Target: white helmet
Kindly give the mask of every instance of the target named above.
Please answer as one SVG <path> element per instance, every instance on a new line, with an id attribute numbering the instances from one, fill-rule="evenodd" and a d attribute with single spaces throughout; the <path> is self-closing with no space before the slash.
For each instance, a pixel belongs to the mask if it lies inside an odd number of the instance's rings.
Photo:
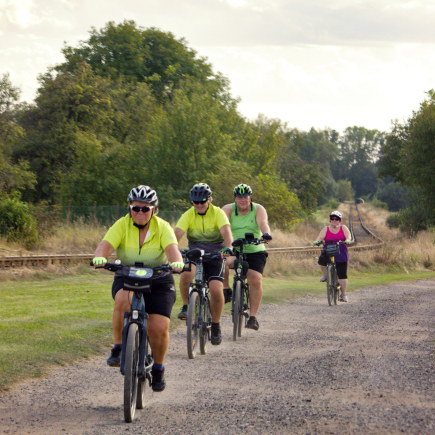
<path id="1" fill-rule="evenodd" d="M 330 215 L 330 217 L 334 216 L 339 217 L 340 221 L 342 219 L 342 215 L 339 211 L 335 210 L 337 211 L 333 211 Z"/>
<path id="2" fill-rule="evenodd" d="M 127 202 L 138 201 L 146 202 L 152 204 L 156 206 L 158 205 L 158 198 L 156 192 L 148 186 L 144 185 L 140 185 L 132 189 L 128 195 Z"/>

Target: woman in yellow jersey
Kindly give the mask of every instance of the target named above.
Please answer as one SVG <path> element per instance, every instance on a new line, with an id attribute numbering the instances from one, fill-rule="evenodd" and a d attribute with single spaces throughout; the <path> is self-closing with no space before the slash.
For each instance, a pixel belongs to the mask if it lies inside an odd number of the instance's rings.
<path id="1" fill-rule="evenodd" d="M 146 185 L 141 185 L 132 189 L 128 196 L 129 213 L 115 222 L 109 230 L 96 250 L 93 265 L 105 264 L 109 256 L 116 250 L 117 256 L 123 265 L 134 266 L 136 262 L 141 262 L 146 267 L 155 267 L 170 262 L 173 270 L 180 271 L 184 267 L 175 235 L 169 223 L 157 217 L 158 199 L 156 192 Z M 152 390 L 157 391 L 163 391 L 165 387 L 163 362 L 169 345 L 169 327 L 171 311 L 176 299 L 176 294 L 173 276 L 169 273 L 160 273 L 153 276 L 152 292 L 144 294 L 146 311 L 149 315 L 148 326 L 148 333 L 154 359 L 154 364 L 151 372 L 152 378 Z M 132 292 L 123 291 L 124 280 L 120 273 L 116 273 L 112 287 L 112 296 L 115 302 L 112 320 L 114 339 L 114 346 L 107 361 L 108 365 L 117 367 L 120 363 L 124 311 L 130 311 L 130 302 L 132 298 Z"/>
<path id="2" fill-rule="evenodd" d="M 186 234 L 189 244 L 189 249 L 197 248 L 209 253 L 218 250 L 231 252 L 231 245 L 233 241 L 229 222 L 227 217 L 221 209 L 212 205 L 212 192 L 209 186 L 203 182 L 193 186 L 190 192 L 190 196 L 193 206 L 180 217 L 175 229 L 175 234 L 178 241 Z M 220 320 L 224 305 L 223 286 L 223 278 L 224 266 L 223 259 L 204 261 L 204 271 L 208 277 L 211 300 L 210 306 L 212 315 L 211 340 L 211 345 L 219 345 L 222 339 L 221 337 Z M 194 276 L 194 270 L 190 273 L 184 272 L 180 278 L 180 290 L 183 306 L 178 316 L 183 321 L 187 316 L 187 308 L 189 292 L 189 285 Z"/>

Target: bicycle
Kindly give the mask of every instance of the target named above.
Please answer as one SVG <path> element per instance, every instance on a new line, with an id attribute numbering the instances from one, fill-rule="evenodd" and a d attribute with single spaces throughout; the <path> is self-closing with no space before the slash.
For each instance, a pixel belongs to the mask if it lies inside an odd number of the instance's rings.
<path id="1" fill-rule="evenodd" d="M 143 409 L 145 404 L 146 380 L 151 384 L 151 371 L 153 364 L 153 357 L 149 342 L 147 331 L 147 323 L 149 315 L 145 311 L 145 303 L 143 294 L 151 291 L 151 282 L 153 274 L 159 271 L 172 272 L 171 266 L 165 265 L 149 268 L 144 267 L 142 263 L 136 263 L 134 267 L 122 265 L 118 259 L 115 263 L 108 263 L 94 268 L 103 268 L 112 272 L 121 271 L 124 281 L 124 290 L 133 292 L 130 311 L 124 313 L 124 327 L 122 333 L 120 373 L 124 376 L 124 419 L 128 423 L 133 421 L 136 409 Z"/>
<path id="2" fill-rule="evenodd" d="M 329 306 L 337 305 L 339 295 L 341 288 L 338 282 L 337 272 L 335 260 L 335 256 L 339 253 L 339 244 L 344 244 L 347 242 L 341 241 L 336 243 L 332 242 L 325 242 L 321 241 L 315 244 L 317 246 L 323 245 L 328 258 L 327 267 L 327 278 L 326 282 L 327 290 L 327 297 Z"/>
<path id="3" fill-rule="evenodd" d="M 183 257 L 187 259 L 184 271 L 191 271 L 191 265 L 194 264 L 196 269 L 194 282 L 189 284 L 189 292 L 187 316 L 186 322 L 187 330 L 187 350 L 189 359 L 194 359 L 196 355 L 197 345 L 199 339 L 200 354 L 205 355 L 207 352 L 207 342 L 211 340 L 211 329 L 212 319 L 210 305 L 210 297 L 208 284 L 208 280 L 205 274 L 203 264 L 204 260 L 208 260 L 221 258 L 221 252 L 217 251 L 213 253 L 207 253 L 197 248 L 182 252 Z"/>
<path id="4" fill-rule="evenodd" d="M 239 238 L 232 243 L 232 247 L 239 248 L 233 251 L 236 257 L 234 261 L 234 268 L 235 272 L 233 284 L 232 301 L 233 340 L 236 341 L 238 337 L 242 337 L 242 323 L 244 317 L 245 319 L 245 329 L 249 313 L 249 284 L 246 282 L 249 265 L 247 261 L 247 254 L 243 252 L 244 246 L 250 244 L 257 245 L 268 242 L 254 238 L 253 233 L 245 233 L 245 238 Z"/>

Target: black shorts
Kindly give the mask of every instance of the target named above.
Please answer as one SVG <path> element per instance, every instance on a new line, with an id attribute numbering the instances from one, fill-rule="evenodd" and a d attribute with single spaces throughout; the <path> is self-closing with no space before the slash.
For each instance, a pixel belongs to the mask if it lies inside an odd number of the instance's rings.
<path id="1" fill-rule="evenodd" d="M 261 251 L 259 252 L 251 253 L 247 253 L 247 261 L 249 265 L 249 269 L 252 270 L 256 271 L 262 274 L 264 270 L 266 263 L 268 255 L 269 254 L 265 251 Z"/>
<path id="2" fill-rule="evenodd" d="M 347 279 L 347 266 L 348 262 L 336 262 L 337 275 L 339 279 Z M 320 255 L 318 260 L 318 264 L 322 266 L 327 266 L 328 258 L 327 254 L 323 251 L 322 251 L 321 255 Z"/>
<path id="3" fill-rule="evenodd" d="M 203 264 L 204 272 L 209 282 L 213 280 L 217 280 L 221 282 L 223 282 L 224 272 L 224 263 L 223 259 L 211 259 L 213 260 L 208 260 L 203 262 Z"/>
<path id="4" fill-rule="evenodd" d="M 172 309 L 176 299 L 176 291 L 173 276 L 170 274 L 152 281 L 152 289 L 150 293 L 144 293 L 145 307 L 145 311 L 149 314 L 158 314 L 170 318 Z M 112 288 L 112 297 L 115 298 L 116 293 L 122 289 L 124 285 L 124 280 L 122 276 L 115 276 Z"/>

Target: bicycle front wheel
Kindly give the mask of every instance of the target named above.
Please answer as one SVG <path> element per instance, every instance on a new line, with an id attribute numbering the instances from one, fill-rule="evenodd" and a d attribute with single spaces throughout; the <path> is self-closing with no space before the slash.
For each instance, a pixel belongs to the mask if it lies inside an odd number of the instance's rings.
<path id="1" fill-rule="evenodd" d="M 132 422 L 134 418 L 136 408 L 138 384 L 138 380 L 139 348 L 140 339 L 138 326 L 136 323 L 132 323 L 129 328 L 128 332 L 126 348 L 125 363 L 124 386 L 124 416 L 127 423 Z"/>
<path id="2" fill-rule="evenodd" d="M 332 306 L 333 302 L 334 285 L 333 282 L 334 275 L 333 272 L 333 266 L 334 265 L 330 264 L 327 267 L 327 279 L 326 283 L 327 289 L 327 297 L 329 306 Z"/>
<path id="3" fill-rule="evenodd" d="M 207 352 L 207 342 L 209 338 L 209 334 L 211 326 L 212 319 L 211 315 L 210 302 L 208 298 L 204 301 L 203 308 L 202 325 L 200 333 L 200 353 L 204 356 Z"/>
<path id="4" fill-rule="evenodd" d="M 334 304 L 336 305 L 338 304 L 339 292 L 340 291 L 338 279 L 337 274 L 336 265 L 333 269 L 334 278 L 333 282 L 334 300 Z"/>
<path id="5" fill-rule="evenodd" d="M 187 345 L 188 357 L 191 359 L 195 358 L 197 344 L 199 336 L 199 332 L 200 304 L 199 294 L 195 291 L 193 291 L 189 298 L 188 308 L 186 324 L 187 324 Z"/>
<path id="6" fill-rule="evenodd" d="M 241 282 L 237 280 L 234 287 L 233 292 L 233 316 L 232 314 L 233 322 L 233 341 L 237 341 L 237 337 L 241 337 L 242 321 L 243 316 L 242 312 L 243 306 L 243 298 Z"/>
<path id="7" fill-rule="evenodd" d="M 138 383 L 137 399 L 136 408 L 139 409 L 143 409 L 145 405 L 145 399 L 147 383 L 146 377 L 143 381 L 139 380 Z M 145 358 L 146 374 L 150 371 L 153 364 L 153 359 L 148 338 L 147 336 L 145 351 Z"/>

